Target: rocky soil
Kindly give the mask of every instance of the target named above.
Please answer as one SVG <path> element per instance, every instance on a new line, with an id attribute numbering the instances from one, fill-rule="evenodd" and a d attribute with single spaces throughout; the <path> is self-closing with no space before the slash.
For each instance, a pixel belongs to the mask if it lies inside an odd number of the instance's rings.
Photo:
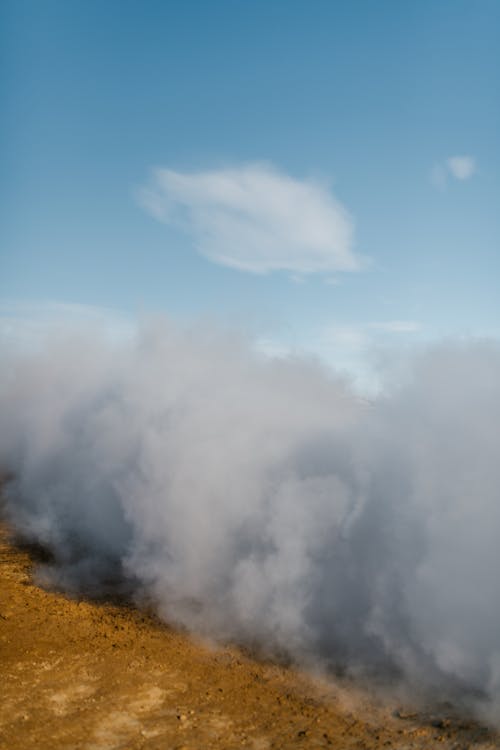
<path id="1" fill-rule="evenodd" d="M 458 750 L 500 747 L 500 737 L 493 731 L 447 713 L 416 712 L 386 699 L 385 704 L 345 681 L 329 682 L 315 680 L 288 668 L 254 660 L 235 648 L 215 648 L 173 630 L 153 617 L 123 603 L 71 599 L 59 593 L 44 590 L 33 582 L 34 551 L 14 545 L 5 524 L 0 527 L 0 746 L 1 750 L 57 749 L 88 750 L 148 750 L 232 748 L 337 748 L 451 748 Z"/>

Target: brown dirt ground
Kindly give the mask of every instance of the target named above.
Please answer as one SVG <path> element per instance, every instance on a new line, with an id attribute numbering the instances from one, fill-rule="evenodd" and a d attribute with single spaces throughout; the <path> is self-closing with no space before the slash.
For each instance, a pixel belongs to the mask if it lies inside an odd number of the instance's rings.
<path id="1" fill-rule="evenodd" d="M 498 735 L 469 721 L 404 710 L 396 704 L 381 703 L 343 681 L 325 683 L 280 666 L 251 659 L 236 648 L 209 648 L 159 622 L 156 618 L 127 605 L 71 599 L 42 589 L 32 582 L 33 553 L 12 543 L 6 525 L 0 525 L 0 749 L 5 750 L 60 750 L 143 750 L 246 748 L 264 750 L 271 748 L 402 749 L 435 747 L 459 749 L 500 747 Z"/>

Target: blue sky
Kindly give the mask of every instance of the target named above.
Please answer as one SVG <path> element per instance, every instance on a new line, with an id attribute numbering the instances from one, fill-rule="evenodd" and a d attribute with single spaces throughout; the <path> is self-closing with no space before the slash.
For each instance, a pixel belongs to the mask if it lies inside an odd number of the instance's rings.
<path id="1" fill-rule="evenodd" d="M 273 1 L 200 1 L 6 0 L 0 12 L 2 58 L 0 299 L 2 318 L 110 309 L 130 317 L 160 312 L 182 320 L 211 319 L 253 333 L 269 351 L 308 351 L 355 370 L 373 347 L 402 347 L 445 336 L 500 336 L 499 278 L 500 110 L 500 4 L 497 0 L 397 2 Z"/>

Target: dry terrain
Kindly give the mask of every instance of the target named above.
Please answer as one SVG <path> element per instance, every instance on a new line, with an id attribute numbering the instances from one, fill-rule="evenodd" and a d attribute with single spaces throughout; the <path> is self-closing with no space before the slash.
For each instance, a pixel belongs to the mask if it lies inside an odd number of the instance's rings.
<path id="1" fill-rule="evenodd" d="M 153 617 L 125 604 L 72 599 L 40 588 L 32 581 L 33 551 L 14 545 L 5 526 L 1 526 L 0 567 L 0 749 L 7 750 L 49 749 L 108 750 L 145 748 L 149 750 L 231 748 L 262 750 L 269 748 L 423 748 L 434 747 L 462 749 L 500 747 L 498 735 L 472 722 L 441 713 L 414 712 L 393 702 L 382 704 L 345 682 L 330 683 L 315 681 L 293 670 L 251 659 L 235 648 L 214 649 L 168 627 Z"/>

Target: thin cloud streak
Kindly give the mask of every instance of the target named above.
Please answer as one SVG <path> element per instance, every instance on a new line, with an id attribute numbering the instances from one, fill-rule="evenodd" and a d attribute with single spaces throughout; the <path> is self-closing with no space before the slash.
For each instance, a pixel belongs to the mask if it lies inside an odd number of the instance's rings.
<path id="1" fill-rule="evenodd" d="M 412 333 L 419 332 L 422 328 L 421 324 L 415 321 L 397 320 L 391 320 L 393 321 L 374 322 L 369 324 L 370 328 L 383 332 L 392 333 Z"/>
<path id="2" fill-rule="evenodd" d="M 131 337 L 136 327 L 135 323 L 128 315 L 115 309 L 99 306 L 48 300 L 39 300 L 25 301 L 2 299 L 0 303 L 0 338 L 4 344 L 9 341 L 16 350 L 22 348 L 29 350 L 37 349 L 44 345 L 48 336 L 53 337 L 56 333 L 63 337 L 76 328 L 81 331 L 87 330 L 93 333 L 96 327 L 107 334 L 110 340 L 121 342 Z"/>

